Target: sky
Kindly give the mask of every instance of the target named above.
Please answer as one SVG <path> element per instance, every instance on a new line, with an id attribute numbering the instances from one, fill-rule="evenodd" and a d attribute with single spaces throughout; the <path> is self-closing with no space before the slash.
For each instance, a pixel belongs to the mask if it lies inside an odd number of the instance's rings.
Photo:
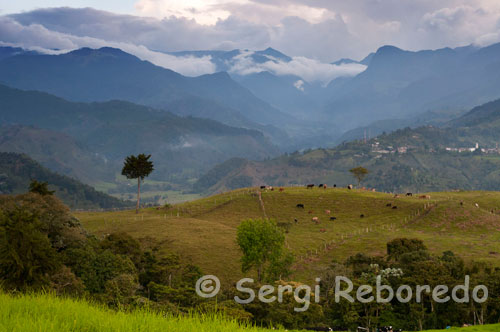
<path id="1" fill-rule="evenodd" d="M 408 50 L 431 49 L 462 46 L 472 44 L 482 46 L 500 41 L 500 1 L 495 0 L 270 0 L 67 0 L 0 0 L 0 43 L 9 45 L 14 44 L 31 48 L 68 50 L 84 46 L 96 47 L 108 45 L 122 48 L 131 53 L 160 65 L 169 66 L 187 75 L 213 72 L 214 66 L 208 58 L 186 60 L 167 56 L 163 52 L 210 49 L 229 50 L 234 48 L 256 50 L 272 47 L 281 51 L 308 67 L 313 60 L 317 72 L 329 72 L 328 79 L 342 72 L 352 73 L 335 67 L 320 67 L 341 58 L 351 58 L 359 60 L 384 45 L 389 44 Z M 305 67 L 295 63 L 295 69 Z"/>

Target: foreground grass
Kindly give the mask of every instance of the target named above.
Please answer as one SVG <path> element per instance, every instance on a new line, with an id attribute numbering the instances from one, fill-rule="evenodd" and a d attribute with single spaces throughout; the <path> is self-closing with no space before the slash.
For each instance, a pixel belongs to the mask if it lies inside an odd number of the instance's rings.
<path id="1" fill-rule="evenodd" d="M 215 316 L 199 316 L 181 317 L 165 316 L 141 310 L 128 313 L 112 311 L 81 300 L 65 299 L 59 298 L 49 295 L 25 295 L 13 297 L 5 294 L 0 294 L 0 331 L 110 331 L 204 331 L 208 332 L 217 331 L 229 331 L 255 332 L 267 330 L 249 326 L 243 326 L 234 321 L 228 320 Z"/>
<path id="2" fill-rule="evenodd" d="M 187 316 L 181 317 L 167 316 L 142 310 L 127 313 L 112 311 L 101 306 L 80 300 L 58 298 L 51 295 L 28 295 L 12 296 L 0 293 L 0 331 L 66 331 L 117 331 L 121 332 L 134 331 L 148 332 L 153 331 L 165 331 L 228 332 L 232 331 L 251 332 L 262 332 L 271 330 L 248 326 L 244 326 L 236 322 L 215 316 Z M 462 328 L 454 328 L 443 331 L 484 332 L 500 332 L 500 325 L 492 325 Z M 438 332 L 438 330 L 426 331 L 429 332 Z"/>

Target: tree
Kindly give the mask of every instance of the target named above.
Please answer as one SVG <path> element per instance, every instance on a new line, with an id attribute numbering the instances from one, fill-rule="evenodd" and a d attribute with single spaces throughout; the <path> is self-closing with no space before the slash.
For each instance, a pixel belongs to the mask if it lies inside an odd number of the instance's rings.
<path id="1" fill-rule="evenodd" d="M 151 155 L 140 154 L 136 156 L 133 155 L 126 157 L 122 171 L 122 175 L 126 176 L 129 179 L 137 179 L 138 181 L 137 201 L 136 208 L 136 214 L 139 210 L 140 198 L 140 183 L 145 177 L 149 176 L 154 169 L 153 162 L 149 160 Z"/>
<path id="2" fill-rule="evenodd" d="M 358 188 L 360 184 L 369 172 L 366 168 L 360 166 L 349 170 L 353 176 L 358 182 Z"/>
<path id="3" fill-rule="evenodd" d="M 36 193 L 42 195 L 42 196 L 53 195 L 55 191 L 52 191 L 48 189 L 48 183 L 46 182 L 40 182 L 36 180 L 32 180 L 29 187 L 29 192 L 34 193 Z"/>
<path id="4" fill-rule="evenodd" d="M 270 279 L 290 274 L 289 268 L 293 260 L 291 254 L 285 252 L 284 247 L 285 237 L 283 233 L 278 227 L 275 221 L 267 219 L 250 219 L 242 222 L 237 230 L 237 242 L 243 254 L 242 260 L 242 271 L 246 272 L 253 268 L 257 269 L 258 279 L 259 283 L 265 278 Z"/>

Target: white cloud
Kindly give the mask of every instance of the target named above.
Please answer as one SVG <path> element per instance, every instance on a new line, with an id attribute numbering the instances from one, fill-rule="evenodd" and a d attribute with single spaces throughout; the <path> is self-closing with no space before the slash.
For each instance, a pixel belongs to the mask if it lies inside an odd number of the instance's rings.
<path id="1" fill-rule="evenodd" d="M 294 83 L 294 87 L 300 91 L 304 92 L 304 81 L 302 80 L 298 80 Z"/>
<path id="2" fill-rule="evenodd" d="M 365 70 L 366 66 L 355 63 L 336 65 L 320 62 L 320 61 L 304 57 L 292 57 L 291 61 L 287 62 L 276 59 L 272 59 L 263 63 L 255 63 L 251 56 L 254 52 L 246 51 L 237 56 L 229 64 L 231 67 L 230 72 L 242 75 L 246 75 L 266 71 L 270 72 L 279 76 L 290 75 L 297 76 L 309 82 L 313 82 L 318 81 L 325 84 L 338 77 L 345 76 L 354 76 Z"/>
<path id="3" fill-rule="evenodd" d="M 124 42 L 108 41 L 91 37 L 82 37 L 50 30 L 39 24 L 22 25 L 9 17 L 0 17 L 0 41 L 6 45 L 17 46 L 28 49 L 50 54 L 64 53 L 82 47 L 100 48 L 105 46 L 119 48 L 126 52 L 134 55 L 143 60 L 149 61 L 156 65 L 171 69 L 184 75 L 191 76 L 196 76 L 215 72 L 215 66 L 211 61 L 211 57 L 178 57 L 151 50 L 144 46 Z"/>

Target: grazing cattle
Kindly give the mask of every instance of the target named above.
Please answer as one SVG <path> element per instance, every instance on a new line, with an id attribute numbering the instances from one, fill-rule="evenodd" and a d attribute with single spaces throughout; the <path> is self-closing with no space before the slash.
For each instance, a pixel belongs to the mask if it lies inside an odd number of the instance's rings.
<path id="1" fill-rule="evenodd" d="M 308 213 L 311 214 L 314 212 L 311 210 L 309 210 Z"/>
<path id="2" fill-rule="evenodd" d="M 322 228 L 321 230 L 320 228 L 320 232 L 324 233 L 325 231 L 326 233 L 326 229 Z"/>
<path id="3" fill-rule="evenodd" d="M 462 202 L 461 200 L 460 205 L 463 206 L 464 204 L 463 200 Z"/>
<path id="4" fill-rule="evenodd" d="M 309 184 L 305 187 L 307 187 L 307 189 L 311 189 L 316 185 L 313 184 Z"/>
<path id="5" fill-rule="evenodd" d="M 387 202 L 386 207 L 391 207 L 392 205 L 392 203 L 388 203 Z"/>
<path id="6" fill-rule="evenodd" d="M 393 206 L 392 209 L 397 209 L 398 207 L 397 206 Z"/>
<path id="7" fill-rule="evenodd" d="M 318 184 L 320 185 L 317 187 L 322 188 L 324 187 L 324 184 Z"/>
<path id="8" fill-rule="evenodd" d="M 405 195 L 410 197 L 414 195 L 410 192 L 409 192 Z"/>
<path id="9" fill-rule="evenodd" d="M 479 204 L 477 203 L 475 203 L 476 208 L 479 208 Z"/>
<path id="10" fill-rule="evenodd" d="M 274 191 L 274 188 L 271 186 L 270 186 L 266 188 L 269 189 L 267 190 Z"/>
<path id="11" fill-rule="evenodd" d="M 421 199 L 431 199 L 431 196 L 427 195 L 422 195 L 418 197 Z"/>
<path id="12" fill-rule="evenodd" d="M 283 186 L 282 188 L 281 186 L 279 189 L 280 192 L 283 192 L 284 190 Z"/>
<path id="13" fill-rule="evenodd" d="M 295 217 L 294 221 L 297 225 L 298 222 L 298 219 L 296 218 Z"/>
<path id="14" fill-rule="evenodd" d="M 266 186 L 260 186 L 260 188 L 261 190 L 266 189 Z"/>
<path id="15" fill-rule="evenodd" d="M 312 220 L 314 222 L 317 224 L 319 221 L 318 217 L 313 217 Z"/>
<path id="16" fill-rule="evenodd" d="M 335 184 L 332 186 L 335 188 L 338 186 Z"/>
<path id="17" fill-rule="evenodd" d="M 300 203 L 296 205 L 297 208 L 301 208 L 304 209 L 304 204 Z"/>
<path id="18" fill-rule="evenodd" d="M 330 217 L 330 220 L 333 221 L 337 219 L 336 217 Z"/>
<path id="19" fill-rule="evenodd" d="M 327 214 L 330 214 L 332 212 L 329 210 L 325 210 L 326 215 Z"/>
<path id="20" fill-rule="evenodd" d="M 353 185 L 349 185 L 348 184 L 347 189 L 352 190 L 353 189 Z"/>
<path id="21" fill-rule="evenodd" d="M 324 184 L 323 187 L 323 189 L 327 189 L 327 184 Z"/>
<path id="22" fill-rule="evenodd" d="M 362 214 L 361 213 L 360 218 L 364 218 L 365 216 L 366 215 Z"/>

